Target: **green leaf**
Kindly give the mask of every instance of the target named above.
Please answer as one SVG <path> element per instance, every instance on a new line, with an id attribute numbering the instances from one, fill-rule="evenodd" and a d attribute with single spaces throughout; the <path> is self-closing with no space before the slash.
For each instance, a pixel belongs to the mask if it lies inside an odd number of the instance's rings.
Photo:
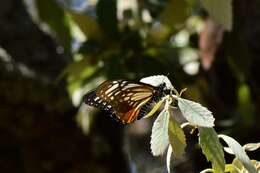
<path id="1" fill-rule="evenodd" d="M 151 143 L 151 150 L 153 155 L 155 156 L 162 155 L 166 149 L 169 144 L 168 130 L 169 118 L 169 113 L 168 111 L 164 109 L 159 115 L 155 121 L 152 128 Z"/>
<path id="2" fill-rule="evenodd" d="M 202 106 L 198 103 L 188 100 L 182 98 L 178 98 L 178 106 L 180 109 L 184 117 L 188 120 L 190 124 L 205 127 L 210 127 L 214 126 L 214 118 L 212 114 L 207 108 Z"/>
<path id="3" fill-rule="evenodd" d="M 236 157 L 232 162 L 232 164 L 234 168 L 231 172 L 232 173 L 245 173 L 246 169 L 245 170 L 243 165 Z M 244 168 L 244 171 L 241 170 L 243 170 Z"/>
<path id="4" fill-rule="evenodd" d="M 153 106 L 153 107 L 150 112 L 149 112 L 142 118 L 147 118 L 155 114 L 156 112 L 161 106 L 164 101 L 163 99 L 161 100 Z"/>
<path id="5" fill-rule="evenodd" d="M 108 37 L 114 39 L 118 37 L 118 28 L 117 23 L 118 25 L 117 18 L 117 7 L 116 0 L 99 0 L 97 4 L 97 10 L 98 22 L 100 27 Z"/>
<path id="6" fill-rule="evenodd" d="M 89 58 L 90 57 L 84 57 L 82 60 L 78 61 L 72 63 L 67 66 L 63 73 L 63 75 L 68 75 L 68 77 L 69 81 L 82 80 L 87 77 L 94 73 L 98 68 L 98 65 L 96 64 L 91 64 Z"/>
<path id="7" fill-rule="evenodd" d="M 225 172 L 231 172 L 236 170 L 236 169 L 233 164 L 226 164 L 225 167 Z"/>
<path id="8" fill-rule="evenodd" d="M 168 25 L 172 27 L 172 26 L 176 27 L 176 25 L 180 25 L 185 23 L 185 20 L 188 16 L 188 3 L 184 0 L 170 0 L 166 5 L 165 9 L 163 11 L 160 16 L 160 21 L 163 23 Z"/>
<path id="9" fill-rule="evenodd" d="M 171 146 L 173 150 L 173 153 L 176 158 L 180 158 L 183 154 L 185 152 L 186 142 L 185 134 L 184 134 L 183 130 L 173 117 L 174 116 L 170 116 L 169 121 L 168 133 L 169 137 L 169 141 Z"/>
<path id="10" fill-rule="evenodd" d="M 86 14 L 79 13 L 71 10 L 69 10 L 68 13 L 72 18 L 73 20 L 78 26 L 83 33 L 89 38 L 96 40 L 101 40 L 103 36 L 103 34 L 97 22 L 94 18 L 89 16 Z"/>
<path id="11" fill-rule="evenodd" d="M 211 161 L 212 164 L 212 168 L 218 173 L 224 173 L 225 166 L 225 162 L 223 149 L 221 144 L 219 141 L 217 134 L 213 128 L 209 128 L 199 127 L 199 143 L 203 153 L 206 156 L 207 160 Z"/>
<path id="12" fill-rule="evenodd" d="M 57 37 L 58 41 L 60 41 L 60 44 L 62 44 L 65 50 L 65 51 L 70 52 L 71 48 L 71 43 L 72 39 L 70 29 L 69 23 L 69 19 L 68 17 L 63 10 L 61 6 L 60 6 L 53 0 L 37 0 L 36 3 L 37 8 L 38 10 L 38 14 L 41 20 L 47 23 L 50 27 L 55 33 Z"/>
<path id="13" fill-rule="evenodd" d="M 232 0 L 201 0 L 201 3 L 202 5 L 207 11 L 213 20 L 222 25 L 226 30 L 231 31 L 232 29 L 233 15 L 232 8 Z"/>
<path id="14" fill-rule="evenodd" d="M 248 156 L 243 148 L 237 141 L 230 137 L 225 135 L 219 135 L 219 137 L 223 139 L 232 150 L 236 157 L 244 166 L 250 173 L 257 173 L 257 171 L 251 162 Z"/>

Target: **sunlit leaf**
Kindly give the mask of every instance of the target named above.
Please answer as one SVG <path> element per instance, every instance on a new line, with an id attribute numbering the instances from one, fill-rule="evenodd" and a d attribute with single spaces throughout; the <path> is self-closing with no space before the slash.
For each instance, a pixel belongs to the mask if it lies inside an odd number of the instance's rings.
<path id="1" fill-rule="evenodd" d="M 176 25 L 184 24 L 186 19 L 188 15 L 188 3 L 184 0 L 169 0 L 169 1 L 165 8 L 161 14 L 160 17 L 160 21 L 165 24 L 176 27 Z"/>
<path id="2" fill-rule="evenodd" d="M 172 148 L 170 144 L 168 147 L 166 159 L 166 164 L 168 173 L 171 173 L 171 162 Z"/>
<path id="3" fill-rule="evenodd" d="M 164 101 L 163 99 L 161 100 L 153 106 L 152 110 L 146 115 L 142 118 L 147 118 L 153 115 L 154 115 L 154 114 L 161 106 Z"/>
<path id="4" fill-rule="evenodd" d="M 234 154 L 232 149 L 228 147 L 224 147 L 224 151 L 230 154 L 234 155 Z"/>
<path id="5" fill-rule="evenodd" d="M 81 105 L 75 118 L 76 118 L 76 123 L 77 121 L 78 126 L 80 126 L 84 134 L 89 134 L 91 128 L 93 123 L 95 112 L 96 114 L 95 109 L 91 108 L 93 107 L 88 107 L 84 105 Z"/>
<path id="6" fill-rule="evenodd" d="M 235 158 L 232 163 L 234 169 L 231 171 L 229 172 L 232 173 L 249 173 L 242 163 L 236 158 Z M 255 160 L 251 160 L 252 166 L 253 164 L 255 168 L 257 168 L 258 173 L 259 173 L 260 169 L 260 162 L 259 162 Z"/>
<path id="7" fill-rule="evenodd" d="M 189 122 L 191 124 L 203 127 L 210 127 L 214 126 L 214 118 L 211 112 L 205 107 L 204 107 L 198 103 L 185 99 L 182 98 L 178 98 L 178 105 L 183 115 Z"/>
<path id="8" fill-rule="evenodd" d="M 252 164 L 254 165 L 258 172 L 259 173 L 260 171 L 260 161 L 255 160 L 251 160 Z"/>
<path id="9" fill-rule="evenodd" d="M 199 127 L 199 143 L 203 153 L 206 156 L 207 160 L 211 161 L 212 165 L 212 167 L 216 172 L 220 173 L 224 173 L 225 166 L 225 162 L 223 149 L 222 146 L 219 141 L 217 134 L 213 128 L 209 128 Z"/>
<path id="10" fill-rule="evenodd" d="M 169 113 L 168 111 L 164 109 L 158 116 L 154 123 L 152 128 L 151 143 L 151 150 L 153 155 L 155 156 L 162 155 L 166 149 L 169 144 L 168 130 L 169 118 Z"/>
<path id="11" fill-rule="evenodd" d="M 231 172 L 235 170 L 236 169 L 233 164 L 226 164 L 225 167 L 225 172 Z"/>
<path id="12" fill-rule="evenodd" d="M 248 156 L 243 148 L 237 141 L 230 137 L 225 135 L 219 135 L 220 139 L 221 137 L 233 151 L 233 152 L 238 160 L 239 160 L 250 173 L 257 173 L 257 171 L 251 162 Z"/>
<path id="13" fill-rule="evenodd" d="M 77 61 L 68 65 L 64 71 L 65 74 L 68 74 L 69 78 L 69 80 L 77 80 L 84 79 L 84 78 L 89 76 L 97 70 L 98 68 L 97 64 L 90 64 L 88 57 L 86 57 L 79 61 Z"/>
<path id="14" fill-rule="evenodd" d="M 180 126 L 173 117 L 174 116 L 170 116 L 169 121 L 169 127 L 168 132 L 170 145 L 172 146 L 173 153 L 176 158 L 180 158 L 183 154 L 185 151 L 186 144 L 186 140 L 185 135 L 181 127 Z"/>
<path id="15" fill-rule="evenodd" d="M 200 172 L 201 173 L 214 173 L 214 169 L 213 169 L 210 168 L 206 169 Z"/>
<path id="16" fill-rule="evenodd" d="M 63 72 L 60 77 L 61 78 L 66 76 L 67 77 L 67 81 L 68 83 L 67 88 L 72 99 L 72 101 L 73 105 L 78 106 L 81 102 L 81 98 L 84 93 L 83 86 L 86 80 L 91 79 L 93 79 L 93 77 L 97 77 L 98 74 L 100 70 L 99 66 L 96 64 L 94 65 L 89 63 L 89 59 L 86 57 L 81 60 L 70 64 L 69 64 Z M 90 80 L 89 83 L 90 84 L 91 84 Z M 95 85 L 96 86 L 91 86 L 93 87 L 97 86 Z"/>
<path id="17" fill-rule="evenodd" d="M 80 13 L 75 11 L 70 11 L 72 10 L 68 11 L 68 12 L 74 21 L 79 27 L 83 33 L 84 33 L 86 37 L 94 39 L 99 40 L 103 37 L 103 34 L 96 20 L 92 17 L 85 14 Z"/>
<path id="18" fill-rule="evenodd" d="M 34 2 L 36 3 L 38 10 L 38 14 L 41 20 L 47 23 L 50 27 L 55 33 L 57 37 L 57 39 L 63 46 L 65 50 L 66 51 L 70 52 L 71 50 L 71 43 L 72 39 L 70 31 L 69 20 L 68 16 L 66 15 L 61 6 L 59 6 L 55 0 L 38 0 Z"/>
<path id="19" fill-rule="evenodd" d="M 155 44 L 155 43 L 157 44 L 161 44 L 165 42 L 169 37 L 170 31 L 171 31 L 169 27 L 160 23 L 155 23 L 150 29 L 147 36 L 147 42 Z"/>
<path id="20" fill-rule="evenodd" d="M 254 151 L 260 148 L 260 142 L 258 143 L 249 143 L 244 145 L 243 148 L 248 151 Z"/>
<path id="21" fill-rule="evenodd" d="M 232 162 L 232 164 L 234 168 L 231 172 L 232 173 L 246 173 L 247 172 L 246 168 L 245 170 L 243 165 L 236 157 Z M 244 169 L 244 171 L 242 170 Z"/>
<path id="22" fill-rule="evenodd" d="M 202 5 L 207 11 L 211 17 L 213 19 L 220 24 L 227 30 L 231 31 L 232 29 L 233 17 L 232 6 L 232 0 L 201 0 Z"/>

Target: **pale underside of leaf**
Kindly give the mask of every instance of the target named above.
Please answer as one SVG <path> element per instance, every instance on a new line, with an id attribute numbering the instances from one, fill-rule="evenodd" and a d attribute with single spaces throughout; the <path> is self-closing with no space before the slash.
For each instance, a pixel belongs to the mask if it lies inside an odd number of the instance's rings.
<path id="1" fill-rule="evenodd" d="M 243 148 L 247 151 L 254 151 L 260 148 L 260 142 L 256 143 L 249 143 L 244 145 Z"/>
<path id="2" fill-rule="evenodd" d="M 236 157 L 244 166 L 250 173 L 257 173 L 257 171 L 256 169 L 251 162 L 243 147 L 234 139 L 228 136 L 224 135 L 219 135 L 219 137 L 223 139 L 229 147 L 230 148 L 231 148 Z"/>
<path id="3" fill-rule="evenodd" d="M 168 173 L 171 173 L 171 162 L 172 148 L 170 144 L 167 151 L 166 164 Z"/>
<path id="4" fill-rule="evenodd" d="M 168 111 L 164 109 L 159 115 L 155 121 L 152 128 L 151 143 L 151 150 L 153 155 L 156 156 L 162 155 L 166 149 L 169 144 L 168 129 L 169 117 L 169 113 Z"/>
<path id="5" fill-rule="evenodd" d="M 189 122 L 191 124 L 203 127 L 213 127 L 214 125 L 214 118 L 211 111 L 210 111 L 205 107 L 204 107 L 198 103 L 186 99 L 180 98 L 178 98 L 178 106 L 180 109 L 183 115 Z"/>

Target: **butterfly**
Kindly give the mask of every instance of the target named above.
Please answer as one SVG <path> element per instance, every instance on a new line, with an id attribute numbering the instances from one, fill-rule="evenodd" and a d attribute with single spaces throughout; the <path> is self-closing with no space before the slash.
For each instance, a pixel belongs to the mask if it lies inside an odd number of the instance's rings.
<path id="1" fill-rule="evenodd" d="M 109 112 L 111 116 L 121 121 L 123 124 L 130 123 L 145 116 L 151 109 L 154 103 L 158 102 L 165 96 L 171 92 L 166 87 L 166 83 L 163 82 L 157 86 L 153 86 L 142 82 L 131 81 L 127 80 L 107 80 L 101 84 L 95 89 L 89 92 L 83 97 L 83 101 L 88 105 L 96 107 Z"/>

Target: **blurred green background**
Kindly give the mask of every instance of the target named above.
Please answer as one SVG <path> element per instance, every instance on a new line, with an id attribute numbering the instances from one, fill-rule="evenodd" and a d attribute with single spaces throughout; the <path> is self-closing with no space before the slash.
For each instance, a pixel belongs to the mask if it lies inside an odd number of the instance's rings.
<path id="1" fill-rule="evenodd" d="M 201 103 L 212 111 L 216 119 L 216 130 L 234 137 L 242 144 L 259 141 L 260 127 L 258 123 L 260 119 L 260 40 L 260 0 L 254 0 L 130 0 L 10 0 L 1 2 L 0 7 L 0 165 L 0 172 L 16 173 L 54 173 L 58 172 L 71 173 L 148 173 L 166 172 L 164 157 L 158 158 L 152 157 L 149 146 L 152 119 L 139 121 L 128 126 L 124 126 L 113 120 L 104 112 L 100 112 L 82 104 L 82 95 L 105 80 L 121 78 L 137 80 L 143 77 L 160 74 L 167 75 L 178 90 L 187 87 L 184 97 Z M 196 136 L 189 135 L 187 152 L 181 160 L 173 160 L 176 172 L 196 172 L 210 166 L 198 148 Z M 259 159 L 259 152 L 249 153 L 254 159 Z"/>

